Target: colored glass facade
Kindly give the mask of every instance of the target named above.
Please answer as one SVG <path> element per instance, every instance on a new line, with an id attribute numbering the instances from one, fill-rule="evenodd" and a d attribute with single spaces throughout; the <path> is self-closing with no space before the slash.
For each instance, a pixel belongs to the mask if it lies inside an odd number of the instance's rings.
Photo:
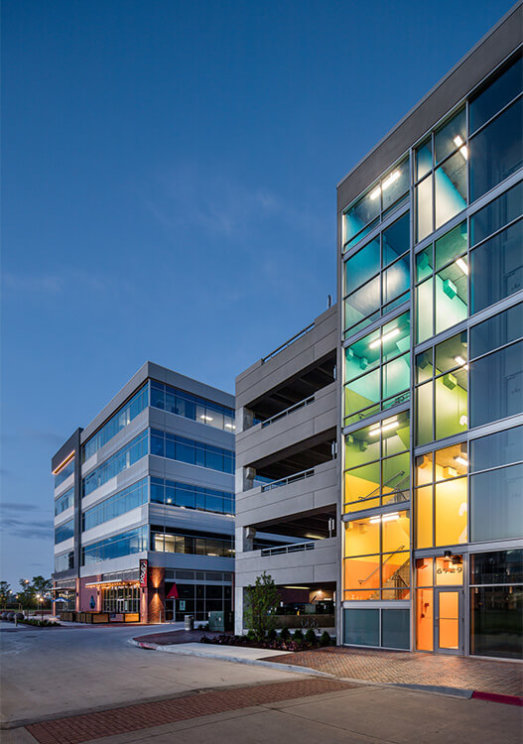
<path id="1" fill-rule="evenodd" d="M 341 209 L 340 232 L 342 447 L 344 545 L 342 559 L 342 641 L 352 645 L 511 658 L 521 657 L 523 497 L 523 230 L 522 61 L 518 54 L 507 59 L 422 135 L 362 193 Z"/>

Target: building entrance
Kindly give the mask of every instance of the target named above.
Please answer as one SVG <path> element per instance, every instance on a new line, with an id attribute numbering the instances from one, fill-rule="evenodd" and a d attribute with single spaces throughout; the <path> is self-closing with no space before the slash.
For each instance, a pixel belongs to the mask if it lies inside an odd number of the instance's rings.
<path id="1" fill-rule="evenodd" d="M 427 557 L 416 560 L 416 650 L 459 655 L 464 653 L 464 605 L 463 582 L 463 561 L 461 555 L 447 555 L 435 557 Z"/>

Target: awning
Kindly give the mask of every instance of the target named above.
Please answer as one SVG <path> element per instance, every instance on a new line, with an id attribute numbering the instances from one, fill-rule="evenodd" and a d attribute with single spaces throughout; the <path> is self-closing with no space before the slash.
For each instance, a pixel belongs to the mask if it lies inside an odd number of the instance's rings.
<path id="1" fill-rule="evenodd" d="M 166 598 L 169 599 L 177 599 L 180 597 L 179 596 L 176 583 L 173 583 L 172 587 L 168 594 Z"/>

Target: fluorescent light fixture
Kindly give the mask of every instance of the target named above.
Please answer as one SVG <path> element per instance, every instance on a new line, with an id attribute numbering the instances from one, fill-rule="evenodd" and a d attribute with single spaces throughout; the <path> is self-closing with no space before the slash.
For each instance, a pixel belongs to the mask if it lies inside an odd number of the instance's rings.
<path id="1" fill-rule="evenodd" d="M 464 145 L 464 141 L 460 135 L 457 135 L 457 136 L 453 138 L 453 141 L 456 146 L 460 148 L 459 151 L 462 156 L 464 160 L 468 160 L 468 150 L 467 146 Z"/>
<path id="2" fill-rule="evenodd" d="M 381 522 L 396 521 L 399 517 L 399 512 L 394 512 L 380 516 L 372 517 L 369 521 L 369 523 L 374 524 Z"/>
<path id="3" fill-rule="evenodd" d="M 379 185 L 372 190 L 369 195 L 370 199 L 374 200 L 379 197 L 380 193 L 388 188 L 400 178 L 401 174 L 399 170 L 395 170 L 383 181 L 381 186 Z"/>
<path id="4" fill-rule="evenodd" d="M 466 361 L 461 355 L 458 355 L 454 357 L 455 362 L 460 365 L 466 370 L 468 370 L 468 365 Z"/>
<path id="5" fill-rule="evenodd" d="M 465 260 L 465 259 L 460 257 L 455 262 L 458 267 L 462 270 L 465 275 L 469 275 L 469 269 L 468 265 Z"/>
<path id="6" fill-rule="evenodd" d="M 399 170 L 395 170 L 383 181 L 382 186 L 382 190 L 385 190 L 399 179 L 401 174 Z"/>
<path id="7" fill-rule="evenodd" d="M 228 428 L 233 430 L 235 429 L 235 425 L 230 423 L 225 423 L 225 428 Z"/>
<path id="8" fill-rule="evenodd" d="M 381 337 L 376 339 L 369 344 L 369 348 L 373 349 L 378 347 L 382 344 L 400 334 L 400 329 L 397 327 L 395 327 Z"/>
<path id="9" fill-rule="evenodd" d="M 466 467 L 468 466 L 468 459 L 462 456 L 456 456 L 455 458 L 454 456 L 455 463 L 456 462 Z"/>
<path id="10" fill-rule="evenodd" d="M 212 421 L 213 421 L 213 417 L 211 416 L 205 415 L 207 414 L 202 414 L 201 416 L 200 414 L 200 419 L 201 419 L 207 422 Z"/>
<path id="11" fill-rule="evenodd" d="M 369 436 L 378 436 L 382 432 L 397 428 L 399 426 L 399 422 L 395 416 L 394 418 L 383 422 L 382 424 L 378 423 L 371 426 L 369 430 Z"/>

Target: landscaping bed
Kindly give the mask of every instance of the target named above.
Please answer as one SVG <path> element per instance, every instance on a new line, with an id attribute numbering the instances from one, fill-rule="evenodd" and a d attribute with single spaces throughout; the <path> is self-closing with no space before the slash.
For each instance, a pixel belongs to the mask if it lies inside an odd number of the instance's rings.
<path id="1" fill-rule="evenodd" d="M 334 645 L 335 641 L 326 630 L 321 635 L 317 635 L 311 628 L 304 633 L 299 629 L 292 633 L 285 628 L 279 633 L 272 629 L 262 637 L 258 637 L 251 631 L 246 635 L 239 635 L 223 634 L 212 637 L 205 635 L 201 637 L 200 642 L 204 643 L 222 645 L 247 647 L 294 652 Z"/>

